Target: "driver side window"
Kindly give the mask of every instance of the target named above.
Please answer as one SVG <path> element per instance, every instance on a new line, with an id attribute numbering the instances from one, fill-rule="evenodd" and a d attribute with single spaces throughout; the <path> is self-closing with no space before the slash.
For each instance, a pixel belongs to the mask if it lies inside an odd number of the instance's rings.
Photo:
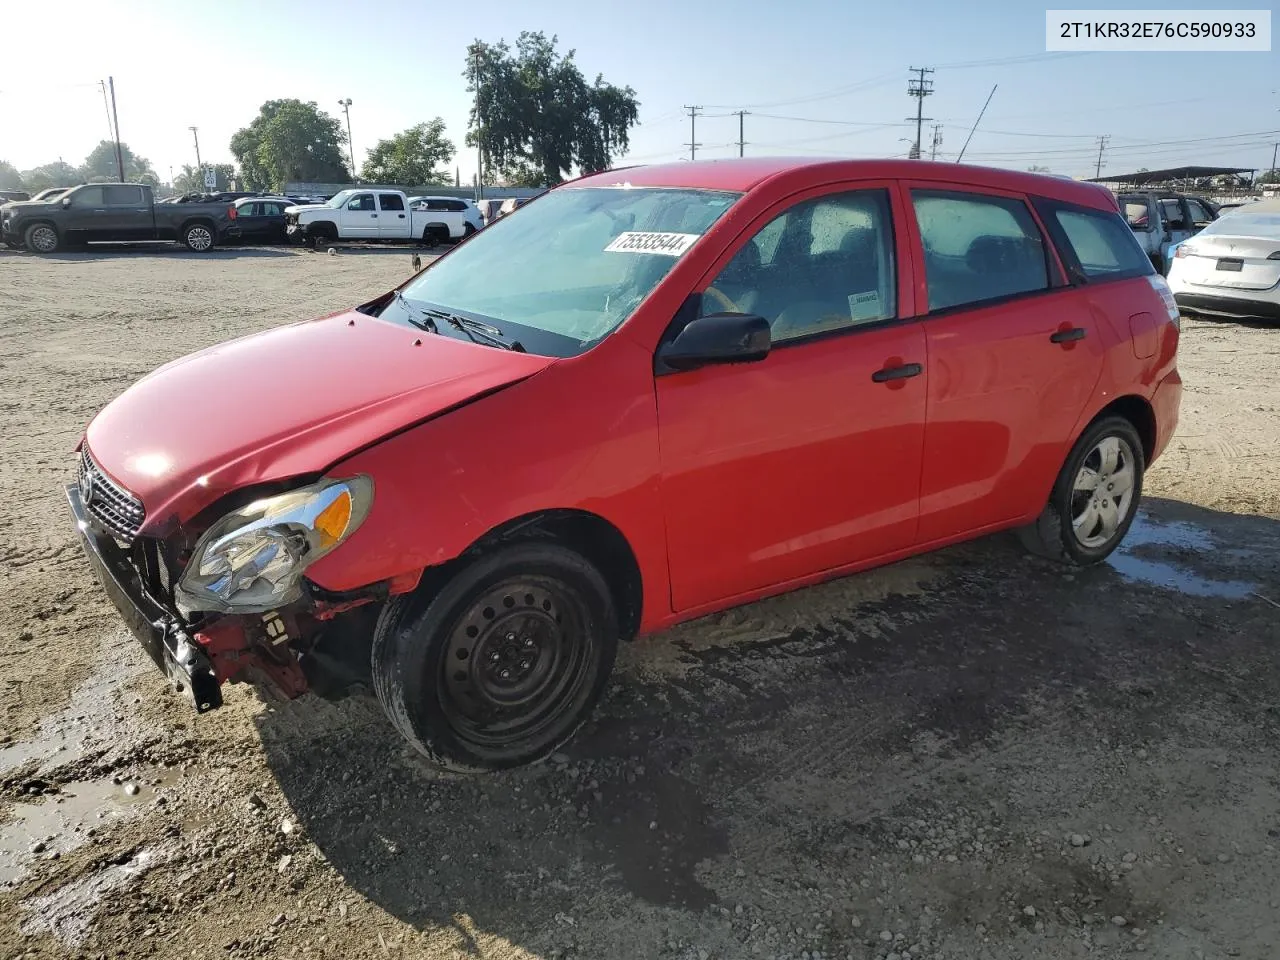
<path id="1" fill-rule="evenodd" d="M 376 211 L 373 194 L 362 194 L 353 198 L 347 205 L 347 209 L 353 211 L 366 211 L 371 212 Z"/>
<path id="2" fill-rule="evenodd" d="M 721 271 L 703 295 L 701 313 L 739 312 L 763 316 L 771 324 L 771 339 L 776 343 L 803 338 L 814 334 L 880 322 L 896 316 L 896 279 L 890 202 L 887 191 L 876 189 L 830 195 L 798 203 L 764 225 Z"/>

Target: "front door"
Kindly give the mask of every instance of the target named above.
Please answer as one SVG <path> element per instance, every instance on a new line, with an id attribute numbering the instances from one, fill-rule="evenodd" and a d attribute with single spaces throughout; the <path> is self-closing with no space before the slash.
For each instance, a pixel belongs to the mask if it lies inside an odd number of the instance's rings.
<path id="1" fill-rule="evenodd" d="M 102 185 L 90 185 L 76 189 L 65 199 L 68 204 L 65 220 L 65 231 L 67 240 L 71 242 L 83 242 L 95 240 L 105 235 L 108 218 L 103 189 Z"/>
<path id="2" fill-rule="evenodd" d="M 917 310 L 923 317 L 930 369 L 921 492 L 919 543 L 927 543 L 984 529 L 1023 515 L 1043 505 L 1062 462 L 1063 450 L 1101 374 L 1104 334 L 1083 290 L 1068 286 L 1026 199 L 1019 195 L 948 185 L 910 184 L 912 240 L 924 269 L 917 291 Z"/>
<path id="3" fill-rule="evenodd" d="M 926 390 L 924 333 L 901 301 L 910 287 L 908 258 L 892 222 L 903 214 L 899 194 L 887 184 L 869 184 L 837 191 L 827 188 L 779 204 L 756 220 L 709 273 L 700 297 L 702 313 L 743 312 L 763 316 L 771 322 L 773 347 L 764 361 L 663 374 L 656 377 L 663 495 L 673 608 L 685 611 L 908 548 L 915 537 Z"/>
<path id="4" fill-rule="evenodd" d="M 380 209 L 378 222 L 379 226 L 379 236 L 383 239 L 407 239 L 410 234 L 410 225 L 404 199 L 401 195 L 392 193 L 380 193 L 377 198 Z"/>
<path id="5" fill-rule="evenodd" d="M 341 237 L 345 239 L 378 238 L 380 229 L 378 211 L 373 193 L 362 193 L 354 196 L 348 200 L 342 215 Z"/>

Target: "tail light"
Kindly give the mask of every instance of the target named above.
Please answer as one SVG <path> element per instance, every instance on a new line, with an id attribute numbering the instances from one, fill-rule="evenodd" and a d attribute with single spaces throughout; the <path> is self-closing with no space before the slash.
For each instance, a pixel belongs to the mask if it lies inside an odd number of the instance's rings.
<path id="1" fill-rule="evenodd" d="M 228 217 L 231 221 L 237 219 L 238 213 L 237 207 L 235 205 L 231 205 L 228 209 Z"/>

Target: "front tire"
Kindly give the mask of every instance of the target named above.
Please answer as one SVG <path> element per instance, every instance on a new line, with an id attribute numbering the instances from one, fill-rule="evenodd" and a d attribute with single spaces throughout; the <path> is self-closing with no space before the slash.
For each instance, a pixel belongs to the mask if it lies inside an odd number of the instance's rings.
<path id="1" fill-rule="evenodd" d="M 1032 553 L 1076 566 L 1087 566 L 1101 562 L 1118 547 L 1135 519 L 1140 500 L 1145 470 L 1145 458 L 1141 439 L 1130 421 L 1120 416 L 1109 416 L 1095 422 L 1082 435 L 1071 450 L 1057 479 L 1049 502 L 1035 523 L 1018 531 L 1021 542 Z"/>
<path id="2" fill-rule="evenodd" d="M 24 235 L 25 245 L 29 251 L 40 254 L 51 254 L 58 251 L 60 244 L 60 238 L 56 229 L 51 224 L 35 224 L 27 228 Z"/>
<path id="3" fill-rule="evenodd" d="M 196 223 L 186 227 L 183 233 L 183 241 L 187 248 L 193 252 L 202 253 L 209 251 L 215 245 L 216 239 L 213 228 L 206 224 Z"/>
<path id="4" fill-rule="evenodd" d="M 379 620 L 373 644 L 372 669 L 375 692 L 396 729 L 423 755 L 445 768 L 467 771 L 501 770 L 543 760 L 575 734 L 599 701 L 612 668 L 620 631 L 616 609 L 606 581 L 596 568 L 576 552 L 555 544 L 531 543 L 509 546 L 477 557 L 432 596 L 410 595 L 390 600 Z"/>

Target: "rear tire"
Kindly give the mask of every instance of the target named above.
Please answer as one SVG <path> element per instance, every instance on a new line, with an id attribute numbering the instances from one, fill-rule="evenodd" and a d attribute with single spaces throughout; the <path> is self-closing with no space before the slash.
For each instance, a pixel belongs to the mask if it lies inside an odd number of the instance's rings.
<path id="1" fill-rule="evenodd" d="M 393 725 L 421 753 L 438 765 L 463 772 L 505 769 L 545 759 L 575 734 L 599 701 L 613 665 L 619 634 L 618 614 L 606 582 L 597 569 L 577 553 L 554 543 L 516 544 L 479 556 L 432 595 L 413 594 L 391 600 L 380 616 L 373 641 L 372 670 L 375 691 Z"/>
<path id="2" fill-rule="evenodd" d="M 1120 416 L 1108 416 L 1093 423 L 1081 436 L 1069 454 L 1056 481 L 1048 504 L 1036 522 L 1017 531 L 1020 541 L 1029 552 L 1067 564 L 1086 566 L 1101 562 L 1117 548 L 1132 524 L 1139 506 L 1145 469 L 1145 457 L 1140 437 L 1131 422 Z"/>
<path id="3" fill-rule="evenodd" d="M 37 223 L 27 228 L 24 235 L 25 246 L 31 252 L 41 254 L 51 254 L 57 252 L 61 243 L 59 235 L 55 227 L 49 224 Z"/>
<path id="4" fill-rule="evenodd" d="M 216 236 L 214 228 L 204 223 L 195 223 L 187 226 L 183 232 L 183 242 L 190 251 L 200 253 L 205 253 L 212 249 L 216 242 Z"/>

